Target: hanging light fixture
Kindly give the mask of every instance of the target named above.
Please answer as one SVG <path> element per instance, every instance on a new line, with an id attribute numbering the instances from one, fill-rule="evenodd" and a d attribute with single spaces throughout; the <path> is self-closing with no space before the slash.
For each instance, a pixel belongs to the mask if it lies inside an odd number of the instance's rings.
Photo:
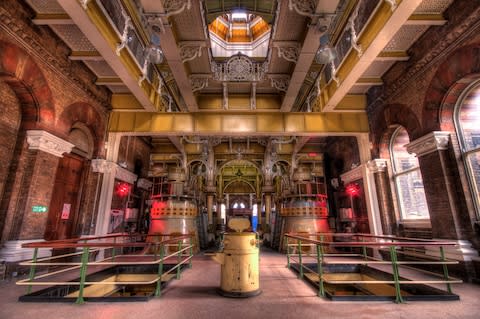
<path id="1" fill-rule="evenodd" d="M 329 43 L 329 38 L 328 34 L 326 34 L 320 37 L 320 45 L 315 56 L 315 59 L 316 63 L 321 64 L 327 64 L 331 62 L 337 57 L 337 53 L 336 49 L 331 47 Z"/>

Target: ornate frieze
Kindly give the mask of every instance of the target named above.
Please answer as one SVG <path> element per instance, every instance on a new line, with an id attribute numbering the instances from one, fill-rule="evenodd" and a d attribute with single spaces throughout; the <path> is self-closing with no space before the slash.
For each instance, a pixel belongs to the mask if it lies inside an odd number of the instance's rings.
<path id="1" fill-rule="evenodd" d="M 163 6 L 167 17 L 174 15 L 180 14 L 181 13 L 186 9 L 190 10 L 191 6 L 191 0 L 163 0 Z"/>
<path id="2" fill-rule="evenodd" d="M 295 63 L 299 60 L 298 59 L 300 53 L 300 49 L 298 44 L 294 42 L 275 42 L 273 45 L 277 50 L 278 57 L 282 58 L 288 61 Z"/>
<path id="3" fill-rule="evenodd" d="M 58 157 L 63 157 L 63 153 L 70 153 L 75 145 L 68 142 L 49 133 L 45 131 L 39 130 L 27 130 L 27 142 L 29 146 L 29 149 L 36 150 L 40 150 Z"/>
<path id="4" fill-rule="evenodd" d="M 447 150 L 449 141 L 450 134 L 449 132 L 435 131 L 417 139 L 406 145 L 406 148 L 409 153 L 414 153 L 418 157 L 434 152 L 438 150 Z"/>
<path id="5" fill-rule="evenodd" d="M 190 83 L 192 88 L 192 92 L 200 91 L 201 90 L 206 87 L 208 87 L 208 80 L 209 76 L 207 75 L 191 75 L 190 78 Z"/>
<path id="6" fill-rule="evenodd" d="M 261 63 L 255 62 L 247 56 L 240 53 L 234 55 L 224 63 L 218 63 L 214 62 L 212 66 L 214 74 L 214 79 L 218 81 L 228 82 L 230 81 L 235 82 L 262 81 L 265 76 L 265 70 L 266 68 L 265 63 Z"/>
<path id="7" fill-rule="evenodd" d="M 183 64 L 184 62 L 190 61 L 202 55 L 202 48 L 206 47 L 205 43 L 203 41 L 197 42 L 193 42 L 187 41 L 189 42 L 182 42 L 179 44 L 180 54 L 181 59 Z"/>
<path id="8" fill-rule="evenodd" d="M 289 0 L 288 6 L 290 10 L 295 10 L 298 14 L 311 17 L 315 14 L 316 5 L 317 1 L 313 0 Z"/>
<path id="9" fill-rule="evenodd" d="M 286 75 L 270 75 L 269 78 L 270 78 L 271 86 L 279 91 L 286 92 L 288 89 L 290 81 L 290 76 Z"/>
<path id="10" fill-rule="evenodd" d="M 108 161 L 104 159 L 93 159 L 91 163 L 92 167 L 92 171 L 98 173 L 112 173 L 116 169 L 117 165 L 116 163 Z"/>
<path id="11" fill-rule="evenodd" d="M 374 159 L 367 162 L 367 168 L 368 168 L 370 172 L 375 173 L 382 172 L 386 171 L 387 167 L 387 160 L 385 159 Z"/>

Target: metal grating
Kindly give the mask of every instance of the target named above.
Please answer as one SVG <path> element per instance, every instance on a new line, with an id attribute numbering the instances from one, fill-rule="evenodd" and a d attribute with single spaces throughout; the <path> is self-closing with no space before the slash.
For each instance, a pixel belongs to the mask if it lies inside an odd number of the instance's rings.
<path id="1" fill-rule="evenodd" d="M 395 62 L 396 61 L 374 61 L 367 69 L 363 74 L 362 77 L 367 78 L 378 78 L 382 76 Z"/>
<path id="2" fill-rule="evenodd" d="M 84 61 L 85 64 L 94 72 L 96 76 L 101 78 L 104 77 L 114 77 L 118 76 L 116 74 L 110 66 L 104 61 Z"/>
<path id="3" fill-rule="evenodd" d="M 426 14 L 443 13 L 453 2 L 453 0 L 424 0 L 417 8 L 415 11 L 415 14 Z"/>
<path id="4" fill-rule="evenodd" d="M 60 6 L 56 0 L 27 0 L 27 3 L 35 10 L 37 14 L 64 14 L 65 12 L 61 6 Z"/>
<path id="5" fill-rule="evenodd" d="M 384 49 L 386 51 L 407 51 L 410 47 L 429 27 L 428 25 L 404 25 L 395 35 L 392 39 L 386 46 Z"/>
<path id="6" fill-rule="evenodd" d="M 69 46 L 72 51 L 96 51 L 92 44 L 90 42 L 76 25 L 50 25 L 51 29 Z"/>

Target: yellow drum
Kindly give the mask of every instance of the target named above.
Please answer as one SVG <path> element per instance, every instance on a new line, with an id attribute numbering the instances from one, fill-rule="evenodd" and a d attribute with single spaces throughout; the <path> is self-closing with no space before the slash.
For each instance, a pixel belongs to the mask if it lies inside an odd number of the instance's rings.
<path id="1" fill-rule="evenodd" d="M 221 295 L 229 297 L 246 297 L 255 296 L 261 293 L 259 286 L 259 252 L 258 241 L 256 237 L 256 233 L 250 232 L 242 232 L 250 226 L 248 219 L 231 219 L 229 223 L 229 227 L 238 231 L 234 232 L 225 233 L 224 238 L 224 248 L 223 252 L 216 253 L 212 258 L 221 264 L 221 285 L 219 291 Z"/>

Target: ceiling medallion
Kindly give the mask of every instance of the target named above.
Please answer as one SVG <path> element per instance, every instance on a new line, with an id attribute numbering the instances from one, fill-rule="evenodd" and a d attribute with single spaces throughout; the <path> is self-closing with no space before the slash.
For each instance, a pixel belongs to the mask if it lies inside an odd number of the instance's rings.
<path id="1" fill-rule="evenodd" d="M 214 79 L 220 81 L 232 81 L 236 82 L 245 81 L 260 81 L 264 79 L 265 73 L 265 68 L 264 63 L 258 63 L 254 62 L 247 56 L 239 52 L 238 54 L 234 55 L 225 63 L 213 63 Z"/>

